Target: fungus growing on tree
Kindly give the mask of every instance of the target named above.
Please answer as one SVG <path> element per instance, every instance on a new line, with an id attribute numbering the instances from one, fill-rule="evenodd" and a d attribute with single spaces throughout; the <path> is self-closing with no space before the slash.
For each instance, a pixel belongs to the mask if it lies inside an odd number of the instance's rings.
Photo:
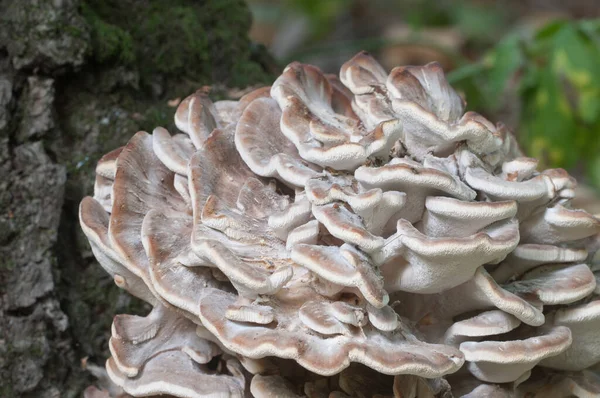
<path id="1" fill-rule="evenodd" d="M 198 92 L 181 102 L 174 118 L 180 132 L 173 135 L 163 128 L 135 134 L 128 144 L 104 156 L 98 164 L 94 196 L 82 200 L 79 217 L 95 256 L 118 286 L 154 306 L 147 316 L 117 315 L 113 323 L 107 374 L 121 393 L 137 397 L 159 395 L 190 398 L 214 396 L 299 397 L 417 397 L 546 396 L 551 384 L 553 396 L 591 396 L 600 386 L 592 367 L 600 362 L 600 301 L 592 259 L 598 245 L 600 220 L 570 206 L 576 182 L 562 170 L 537 171 L 537 161 L 524 157 L 507 129 L 465 109 L 465 102 L 448 84 L 439 65 L 394 68 L 388 75 L 370 55 L 361 52 L 342 67 L 339 79 L 312 66 L 292 63 L 270 88 L 257 89 L 237 102 L 212 100 Z"/>

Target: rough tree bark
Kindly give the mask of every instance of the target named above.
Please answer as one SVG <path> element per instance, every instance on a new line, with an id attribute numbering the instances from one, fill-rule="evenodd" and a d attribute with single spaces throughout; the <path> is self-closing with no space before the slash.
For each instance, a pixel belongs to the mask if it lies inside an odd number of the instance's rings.
<path id="1" fill-rule="evenodd" d="M 0 397 L 75 397 L 93 380 L 81 365 L 82 359 L 102 364 L 107 355 L 107 337 L 113 315 L 120 312 L 144 312 L 144 306 L 119 290 L 94 260 L 88 245 L 79 228 L 76 209 L 82 197 L 92 193 L 94 165 L 100 155 L 124 143 L 138 130 L 161 125 L 172 128 L 173 100 L 212 82 L 218 82 L 214 95 L 223 98 L 229 88 L 269 82 L 273 65 L 264 50 L 253 46 L 246 37 L 251 18 L 242 0 L 120 0 L 0 0 Z"/>

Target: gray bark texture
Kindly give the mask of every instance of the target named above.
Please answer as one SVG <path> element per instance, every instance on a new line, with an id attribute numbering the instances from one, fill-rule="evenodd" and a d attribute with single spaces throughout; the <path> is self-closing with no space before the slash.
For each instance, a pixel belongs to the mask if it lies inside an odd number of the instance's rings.
<path id="1" fill-rule="evenodd" d="M 169 1 L 159 0 L 0 0 L 0 397 L 74 397 L 95 380 L 85 369 L 85 363 L 103 364 L 108 355 L 107 345 L 112 317 L 119 313 L 145 313 L 145 305 L 120 291 L 95 261 L 77 220 L 78 205 L 83 196 L 92 194 L 95 163 L 102 154 L 124 144 L 136 131 L 160 125 L 172 129 L 173 99 L 180 98 L 211 82 L 220 82 L 212 91 L 217 98 L 227 98 L 228 87 L 240 87 L 269 81 L 274 66 L 262 48 L 254 48 L 246 37 L 251 18 L 242 0 Z"/>

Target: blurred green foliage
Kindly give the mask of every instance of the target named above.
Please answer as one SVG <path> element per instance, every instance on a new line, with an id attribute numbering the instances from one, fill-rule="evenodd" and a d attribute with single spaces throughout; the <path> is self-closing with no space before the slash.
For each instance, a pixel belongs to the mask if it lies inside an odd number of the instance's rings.
<path id="1" fill-rule="evenodd" d="M 497 37 L 503 35 L 510 25 L 507 7 L 502 2 L 490 3 L 483 3 L 461 0 L 451 1 L 429 0 L 374 0 L 381 3 L 379 7 L 388 7 L 399 15 L 415 30 L 432 27 L 451 26 L 456 28 L 466 40 L 468 45 L 475 49 L 487 48 L 497 41 Z"/>
<path id="2" fill-rule="evenodd" d="M 352 4 L 352 0 L 288 0 L 289 2 L 288 6 L 308 17 L 308 19 L 311 25 L 311 33 L 313 37 L 317 38 L 328 32 L 333 26 L 331 22 L 340 14 L 340 12 L 346 9 Z"/>
<path id="3" fill-rule="evenodd" d="M 516 107 L 520 109 L 518 137 L 526 153 L 541 160 L 544 167 L 562 167 L 584 171 L 593 185 L 600 188 L 600 20 L 580 21 L 554 21 L 529 34 L 516 32 L 508 35 L 493 47 L 478 63 L 466 65 L 451 72 L 447 77 L 454 86 L 464 91 L 469 101 L 469 108 L 493 115 L 502 106 L 506 106 L 506 100 L 518 102 Z"/>

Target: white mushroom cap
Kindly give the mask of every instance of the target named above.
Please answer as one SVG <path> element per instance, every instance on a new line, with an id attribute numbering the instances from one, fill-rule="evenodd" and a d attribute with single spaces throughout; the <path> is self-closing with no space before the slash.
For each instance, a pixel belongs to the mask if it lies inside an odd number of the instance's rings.
<path id="1" fill-rule="evenodd" d="M 396 245 L 402 245 L 395 253 L 389 254 L 383 253 L 383 259 L 376 258 L 377 263 L 385 262 L 382 268 L 386 289 L 391 292 L 399 290 L 426 293 L 437 293 L 447 290 L 467 281 L 472 278 L 476 270 L 483 264 L 497 262 L 501 260 L 517 246 L 519 237 L 517 224 L 512 222 L 469 236 L 461 238 L 429 238 L 421 233 L 405 220 L 399 220 L 396 235 L 389 238 L 397 241 Z M 397 259 L 393 258 L 398 254 L 402 255 Z M 385 261 L 386 256 L 393 259 Z"/>
<path id="2" fill-rule="evenodd" d="M 522 223 L 521 228 L 522 242 L 527 243 L 550 244 L 554 245 L 569 241 L 575 241 L 592 236 L 600 232 L 600 220 L 588 213 L 582 210 L 574 210 L 568 209 L 560 205 L 557 205 L 537 214 Z"/>
<path id="3" fill-rule="evenodd" d="M 550 325 L 561 325 L 569 328 L 573 336 L 573 343 L 569 349 L 556 357 L 548 358 L 542 361 L 541 365 L 555 369 L 575 371 L 581 370 L 600 362 L 600 342 L 597 337 L 597 332 L 600 326 L 600 300 L 595 300 L 588 303 L 576 305 L 557 310 L 553 315 L 550 321 Z"/>
<path id="4" fill-rule="evenodd" d="M 518 327 L 521 323 L 516 317 L 500 310 L 491 310 L 480 313 L 473 317 L 460 321 L 456 322 L 445 332 L 444 341 L 447 344 L 457 346 L 464 341 L 468 341 L 478 337 L 498 335 L 506 333 Z"/>
<path id="5" fill-rule="evenodd" d="M 550 245 L 528 244 L 521 244 L 516 247 L 498 267 L 491 272 L 495 280 L 502 283 L 519 276 L 536 267 L 543 264 L 561 264 L 585 261 L 588 256 L 588 252 L 584 249 L 574 249 L 561 247 Z"/>
<path id="6" fill-rule="evenodd" d="M 159 354 L 148 361 L 142 374 L 135 378 L 129 378 L 120 372 L 112 358 L 108 360 L 106 366 L 109 375 L 114 382 L 119 385 L 128 393 L 134 396 L 171 395 L 182 398 L 206 398 L 219 394 L 230 397 L 244 397 L 245 385 L 244 377 L 241 370 L 241 366 L 234 360 L 229 360 L 226 367 L 232 375 L 213 374 L 205 372 L 194 363 L 191 358 L 181 351 L 168 351 Z"/>
<path id="7" fill-rule="evenodd" d="M 425 207 L 426 208 L 421 221 L 421 229 L 424 234 L 431 237 L 464 237 L 475 233 L 481 230 L 495 222 L 511 218 L 516 215 L 517 209 L 517 205 L 515 201 L 493 202 L 470 202 L 462 201 L 452 198 L 430 196 L 426 198 Z"/>
<path id="8" fill-rule="evenodd" d="M 572 343 L 571 331 L 567 328 L 559 326 L 548 330 L 542 335 L 535 335 L 522 340 L 496 341 L 466 342 L 460 343 L 460 349 L 465 355 L 465 359 L 469 362 L 468 368 L 473 375 L 483 381 L 495 383 L 503 383 L 515 381 L 541 361 L 546 358 L 555 356 L 565 351 Z"/>

